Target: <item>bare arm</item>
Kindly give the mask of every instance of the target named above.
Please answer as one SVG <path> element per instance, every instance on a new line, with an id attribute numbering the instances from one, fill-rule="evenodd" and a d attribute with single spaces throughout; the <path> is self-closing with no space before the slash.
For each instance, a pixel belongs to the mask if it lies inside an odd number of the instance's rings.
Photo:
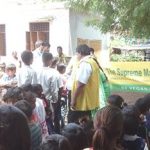
<path id="1" fill-rule="evenodd" d="M 78 81 L 77 87 L 73 96 L 72 97 L 71 104 L 71 108 L 74 109 L 75 109 L 75 106 L 77 101 L 77 97 L 81 94 L 82 94 L 83 90 L 85 86 L 85 84 Z"/>

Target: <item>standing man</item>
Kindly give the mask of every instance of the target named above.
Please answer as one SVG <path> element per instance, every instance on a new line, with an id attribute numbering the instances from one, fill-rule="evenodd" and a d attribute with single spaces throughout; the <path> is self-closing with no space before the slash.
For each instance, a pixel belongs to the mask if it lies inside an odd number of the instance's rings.
<path id="1" fill-rule="evenodd" d="M 63 50 L 61 46 L 58 46 L 57 49 L 58 57 L 57 55 L 58 59 L 58 63 L 61 63 L 66 64 L 67 62 L 65 57 L 66 57 L 63 52 Z"/>
<path id="2" fill-rule="evenodd" d="M 32 65 L 33 69 L 37 72 L 42 68 L 43 64 L 42 60 L 42 56 L 44 52 L 49 52 L 50 46 L 51 45 L 47 42 L 44 42 L 40 40 L 36 42 L 35 45 L 36 48 L 33 52 L 34 60 Z"/>
<path id="3" fill-rule="evenodd" d="M 90 50 L 88 46 L 84 44 L 85 45 L 79 45 L 76 50 L 78 59 L 80 60 L 78 67 L 78 69 L 75 74 L 73 82 L 72 95 L 71 103 L 70 105 L 71 109 L 68 116 L 68 121 L 71 122 L 78 122 L 80 118 L 85 117 L 85 116 L 90 117 L 92 109 L 93 110 L 94 110 L 99 107 L 99 66 L 90 54 Z"/>

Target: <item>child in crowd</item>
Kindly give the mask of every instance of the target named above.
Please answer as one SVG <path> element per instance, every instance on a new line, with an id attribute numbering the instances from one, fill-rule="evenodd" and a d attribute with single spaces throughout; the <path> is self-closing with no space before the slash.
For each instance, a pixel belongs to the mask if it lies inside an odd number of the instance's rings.
<path id="1" fill-rule="evenodd" d="M 18 86 L 20 86 L 24 84 L 29 83 L 33 84 L 37 83 L 37 77 L 36 72 L 29 66 L 32 64 L 33 60 L 33 56 L 32 52 L 25 50 L 27 51 L 23 51 L 21 55 L 21 58 L 24 64 L 17 74 L 17 75 Z"/>
<path id="2" fill-rule="evenodd" d="M 71 146 L 68 140 L 68 139 L 61 135 L 57 134 L 53 134 L 49 136 L 48 136 L 45 141 L 41 146 L 41 149 L 39 150 L 72 150 Z"/>
<path id="3" fill-rule="evenodd" d="M 92 139 L 94 134 L 94 130 L 93 121 L 86 118 L 86 117 L 82 117 L 84 118 L 81 118 L 79 122 L 85 133 L 87 138 L 87 143 L 88 141 L 87 146 L 88 147 L 92 147 Z"/>
<path id="4" fill-rule="evenodd" d="M 34 120 L 30 119 L 32 118 L 32 114 L 33 110 L 31 104 L 24 100 L 21 100 L 17 102 L 13 105 L 18 108 L 25 113 L 26 117 L 27 116 L 29 128 L 30 128 L 31 138 L 31 146 L 32 150 L 39 150 L 39 146 L 41 145 L 42 141 L 42 136 L 41 129 L 38 123 L 32 121 Z"/>
<path id="5" fill-rule="evenodd" d="M 135 102 L 135 106 L 139 109 L 140 113 L 139 118 L 140 116 L 140 122 L 139 126 L 138 135 L 143 138 L 146 139 L 148 138 L 148 134 L 146 124 L 147 120 L 146 119 L 146 115 L 148 114 L 150 106 L 150 95 L 146 95 L 145 97 L 141 98 L 140 98 Z"/>
<path id="6" fill-rule="evenodd" d="M 61 91 L 61 97 L 65 97 L 63 98 L 67 99 L 67 93 L 66 84 L 67 78 L 65 74 L 66 68 L 67 67 L 63 64 L 58 64 L 57 67 L 57 69 L 60 75 L 60 77 L 63 83 L 63 87 Z"/>
<path id="7" fill-rule="evenodd" d="M 33 113 L 33 117 L 32 119 L 37 122 L 39 122 L 42 132 L 42 137 L 43 141 L 44 139 L 48 134 L 48 131 L 46 123 L 46 115 L 44 106 L 43 101 L 39 98 L 36 97 L 35 93 L 33 93 L 32 85 L 30 84 L 24 84 L 26 85 L 22 85 L 23 95 L 24 93 L 24 99 L 28 101 L 31 105 L 33 107 L 34 107 Z"/>
<path id="8" fill-rule="evenodd" d="M 37 98 L 41 99 L 42 101 L 43 99 L 44 108 L 45 106 L 46 117 L 46 121 L 48 129 L 49 134 L 52 134 L 54 130 L 53 122 L 54 112 L 53 108 L 51 104 L 52 103 L 48 103 L 47 99 L 46 99 L 44 94 L 42 94 L 43 90 L 41 85 L 39 84 L 33 84 L 32 87 L 32 92 L 36 94 Z"/>
<path id="9" fill-rule="evenodd" d="M 4 74 L 0 80 L 0 86 L 7 87 L 16 86 L 17 82 L 17 79 L 15 73 L 16 75 L 16 66 L 14 64 L 10 64 L 6 66 L 5 74 Z"/>
<path id="10" fill-rule="evenodd" d="M 137 135 L 138 133 L 139 123 L 139 119 L 138 115 L 139 113 L 137 108 L 133 106 L 131 107 L 132 106 L 128 106 L 124 108 L 122 112 L 123 112 L 124 129 L 123 132 L 123 142 L 122 144 L 125 149 L 130 150 L 144 150 L 145 146 L 145 140 Z"/>
<path id="11" fill-rule="evenodd" d="M 9 104 L 13 104 L 18 101 L 22 99 L 23 99 L 23 94 L 21 88 L 17 87 L 10 87 L 12 88 L 8 88 L 2 99 L 5 103 Z"/>
<path id="12" fill-rule="evenodd" d="M 43 88 L 43 92 L 47 100 L 53 105 L 54 111 L 54 129 L 56 133 L 60 133 L 60 121 L 61 115 L 60 104 L 58 96 L 59 88 L 61 88 L 61 80 L 59 74 L 55 69 L 51 68 L 48 67 L 51 66 L 52 61 L 53 57 L 51 53 L 45 53 L 47 52 L 43 53 L 42 58 L 43 63 L 43 67 L 40 72 L 39 70 L 38 77 L 38 83 L 41 84 L 42 88 Z"/>
<path id="13" fill-rule="evenodd" d="M 117 107 L 121 109 L 124 107 L 124 100 L 121 96 L 117 95 L 111 95 L 108 97 L 108 101 L 107 101 L 109 105 L 112 105 Z"/>
<path id="14" fill-rule="evenodd" d="M 117 146 L 118 139 L 120 138 L 122 132 L 123 126 L 123 117 L 121 112 L 119 108 L 112 106 L 107 106 L 101 109 L 97 112 L 95 117 L 94 122 L 95 133 L 93 137 L 93 149 L 96 150 L 121 150 L 121 146 L 120 148 L 118 144 Z"/>
<path id="15" fill-rule="evenodd" d="M 0 150 L 31 150 L 31 146 L 30 131 L 28 126 L 26 117 L 25 117 L 24 113 L 17 108 L 11 105 L 2 104 L 4 105 L 0 105 Z"/>
<path id="16" fill-rule="evenodd" d="M 69 141 L 71 144 L 73 150 L 81 150 L 87 147 L 88 143 L 87 142 L 87 138 L 85 133 L 82 127 L 81 126 L 74 123 L 69 123 L 69 124 L 65 126 L 62 130 L 62 135 L 66 137 Z"/>

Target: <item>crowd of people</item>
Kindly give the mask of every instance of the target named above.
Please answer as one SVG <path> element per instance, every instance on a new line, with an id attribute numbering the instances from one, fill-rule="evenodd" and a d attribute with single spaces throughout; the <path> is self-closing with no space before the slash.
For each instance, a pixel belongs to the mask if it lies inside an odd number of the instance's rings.
<path id="1" fill-rule="evenodd" d="M 134 105 L 128 105 L 122 97 L 118 95 L 111 95 L 108 79 L 105 73 L 94 55 L 94 50 L 85 44 L 77 46 L 76 51 L 76 55 L 74 55 L 67 66 L 61 45 L 57 47 L 58 57 L 55 57 L 49 52 L 50 44 L 46 42 L 38 41 L 35 44 L 36 48 L 33 52 L 26 50 L 21 53 L 21 62 L 19 59 L 20 68 L 13 63 L 6 65 L 3 73 L 0 79 L 1 94 L 2 96 L 0 102 L 0 150 L 84 150 L 145 150 L 150 148 L 149 142 L 150 136 L 150 115 L 149 111 L 150 105 L 150 93 L 137 100 Z M 67 111 L 67 119 L 62 120 L 64 114 L 61 113 L 61 108 L 63 103 L 65 103 Z"/>

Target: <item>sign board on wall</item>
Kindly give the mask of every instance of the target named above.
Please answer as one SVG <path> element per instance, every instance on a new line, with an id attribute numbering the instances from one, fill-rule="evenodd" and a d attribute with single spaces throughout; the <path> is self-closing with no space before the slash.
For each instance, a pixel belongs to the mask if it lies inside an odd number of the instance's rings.
<path id="1" fill-rule="evenodd" d="M 115 91 L 135 92 L 137 92 L 150 93 L 150 62 L 111 62 L 109 67 L 105 69 L 106 74 L 107 74 L 111 87 L 112 90 Z"/>

